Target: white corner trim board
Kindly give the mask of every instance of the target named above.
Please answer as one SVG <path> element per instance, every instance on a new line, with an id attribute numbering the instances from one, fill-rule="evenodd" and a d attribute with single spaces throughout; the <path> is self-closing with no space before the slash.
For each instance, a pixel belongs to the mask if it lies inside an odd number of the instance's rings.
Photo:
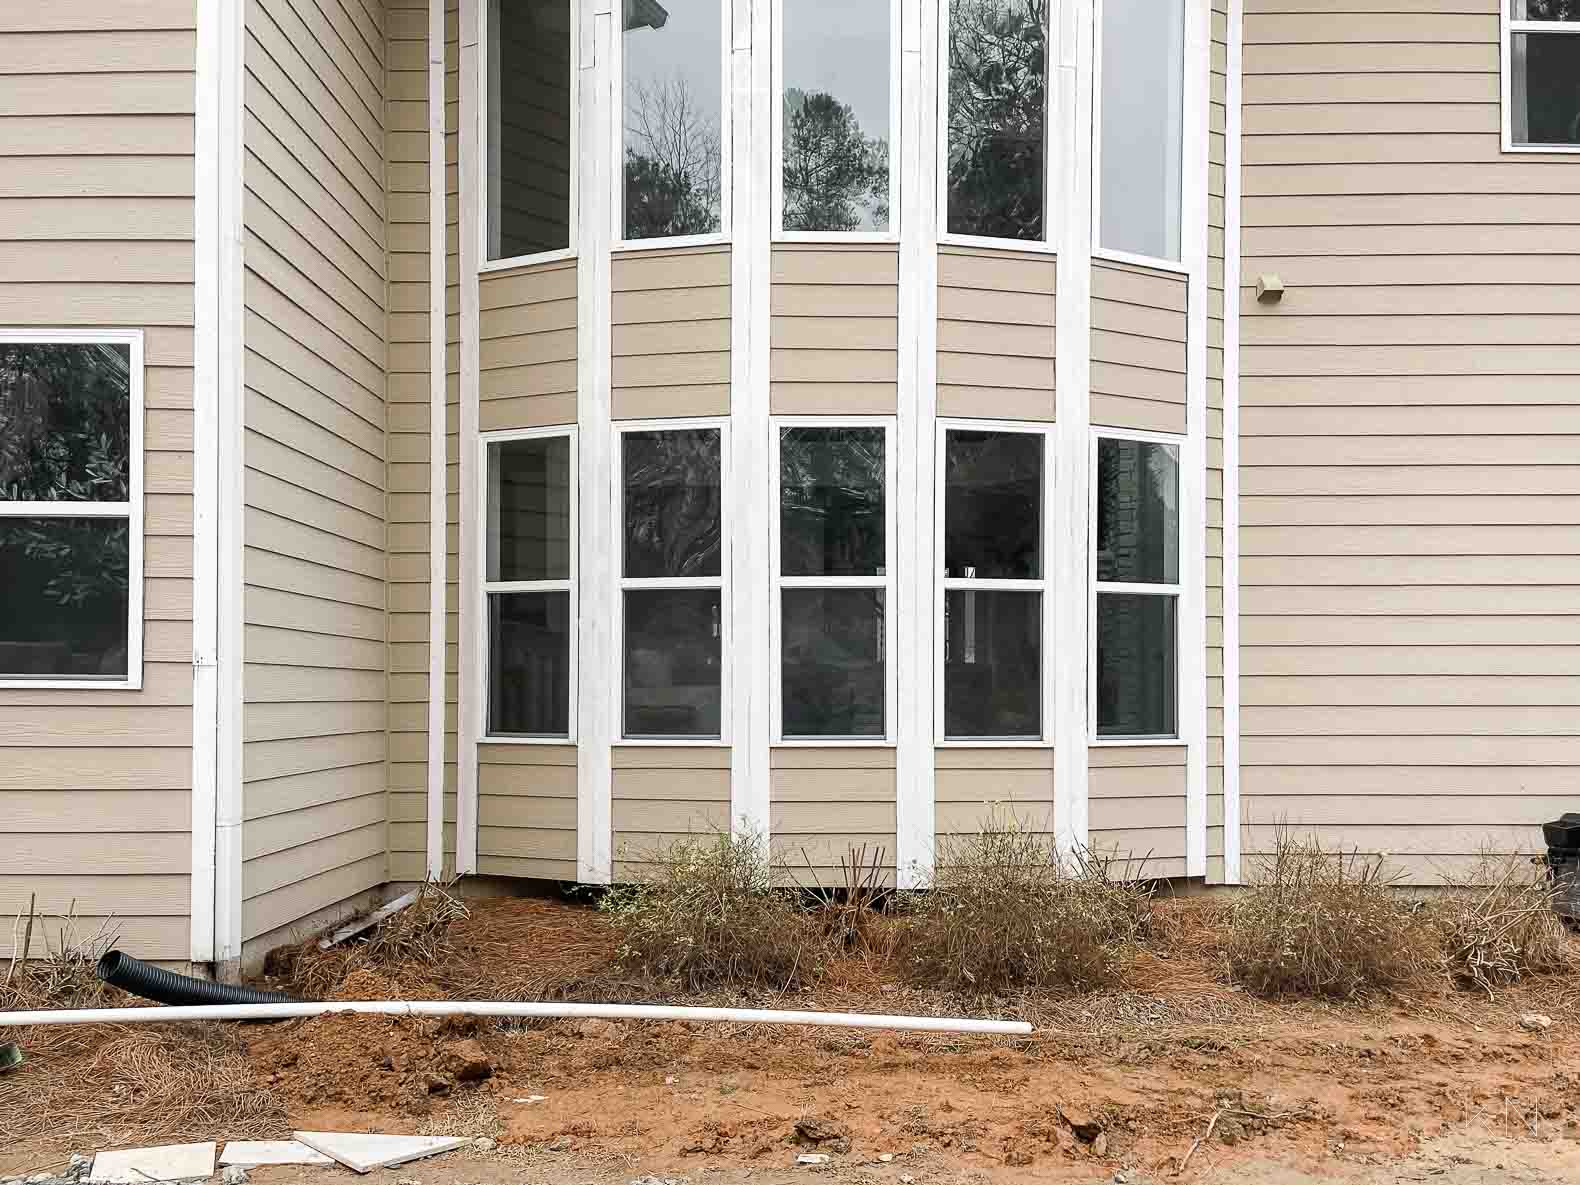
<path id="1" fill-rule="evenodd" d="M 1242 252 L 1242 91 L 1244 0 L 1229 0 L 1226 67 L 1225 211 L 1223 413 L 1223 695 L 1223 850 L 1225 883 L 1238 885 L 1242 880 L 1240 697 L 1240 504 L 1239 440 L 1241 367 L 1240 357 L 1241 323 L 1240 309 Z"/>
<path id="2" fill-rule="evenodd" d="M 428 110 L 430 408 L 429 475 L 429 605 L 425 868 L 429 880 L 444 879 L 444 817 L 447 625 L 446 618 L 447 552 L 447 380 L 446 367 L 447 299 L 445 95 L 445 0 L 429 0 L 427 104 Z"/>

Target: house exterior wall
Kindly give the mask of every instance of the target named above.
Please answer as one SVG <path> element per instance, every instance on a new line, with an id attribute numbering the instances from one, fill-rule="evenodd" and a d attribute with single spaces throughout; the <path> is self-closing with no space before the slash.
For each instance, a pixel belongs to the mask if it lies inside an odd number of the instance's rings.
<path id="1" fill-rule="evenodd" d="M 1580 366 L 1580 212 L 1576 158 L 1500 152 L 1497 0 L 1418 6 L 1368 5 L 1337 20 L 1326 4 L 1249 2 L 1245 22 L 1245 110 L 1241 549 L 1244 843 L 1248 859 L 1266 851 L 1276 822 L 1312 828 L 1332 844 L 1381 854 L 1422 882 L 1467 869 L 1484 842 L 1508 851 L 1540 842 L 1536 824 L 1571 806 L 1580 751 L 1575 694 L 1576 512 L 1575 397 Z M 1258 304 L 1253 285 L 1263 273 L 1277 273 L 1288 287 L 1280 304 Z"/>
<path id="2" fill-rule="evenodd" d="M 946 417 L 1049 421 L 1055 418 L 1056 257 L 992 248 L 945 247 L 938 252 L 938 313 L 937 414 Z"/>
<path id="3" fill-rule="evenodd" d="M 195 29 L 191 2 L 88 3 L 8 5 L 0 15 L 0 328 L 132 328 L 144 331 L 144 653 L 141 690 L 0 690 L 0 828 L 5 856 L 0 875 L 0 916 L 26 912 L 31 893 L 53 936 L 74 907 L 79 932 L 90 938 L 104 922 L 143 958 L 184 964 L 191 952 L 193 298 Z M 0 925 L 0 959 L 12 956 L 12 927 Z M 34 933 L 33 955 L 43 954 L 41 932 Z"/>
<path id="4" fill-rule="evenodd" d="M 898 405 L 898 248 L 890 245 L 778 244 L 772 251 L 770 309 L 770 410 L 775 415 L 894 415 Z"/>
<path id="5" fill-rule="evenodd" d="M 247 7 L 245 55 L 245 539 L 243 940 L 252 941 L 383 883 L 388 877 L 387 845 L 386 396 L 387 215 L 384 80 L 386 45 L 382 4 L 261 0 Z"/>
<path id="6" fill-rule="evenodd" d="M 1092 290 L 1091 424 L 1177 434 L 1187 428 L 1187 282 L 1184 276 L 1139 266 L 1099 260 L 1093 265 Z"/>

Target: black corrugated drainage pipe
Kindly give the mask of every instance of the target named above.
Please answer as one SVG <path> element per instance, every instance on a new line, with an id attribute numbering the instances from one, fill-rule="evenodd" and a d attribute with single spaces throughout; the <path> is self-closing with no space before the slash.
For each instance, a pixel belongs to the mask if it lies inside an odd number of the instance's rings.
<path id="1" fill-rule="evenodd" d="M 99 961 L 95 972 L 101 981 L 147 999 L 168 1005 L 253 1004 L 294 1003 L 295 999 L 282 993 L 229 985 L 174 973 L 126 955 L 118 950 L 110 950 Z"/>

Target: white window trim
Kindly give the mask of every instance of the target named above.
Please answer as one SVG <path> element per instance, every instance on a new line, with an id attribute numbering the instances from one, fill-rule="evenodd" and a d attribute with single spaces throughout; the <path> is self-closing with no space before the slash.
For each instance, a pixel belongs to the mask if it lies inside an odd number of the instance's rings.
<path id="1" fill-rule="evenodd" d="M 935 476 L 934 543 L 936 559 L 934 585 L 934 745 L 938 748 L 965 749 L 1050 749 L 1054 746 L 1058 661 L 1055 632 L 1055 584 L 1052 576 L 1055 539 L 1055 425 L 1051 422 L 949 418 L 940 417 L 936 422 L 934 469 Z M 990 579 L 948 578 L 944 577 L 947 482 L 947 434 L 952 431 L 971 431 L 1041 436 L 1043 440 L 1041 577 L 1036 579 Z M 1041 596 L 1040 737 L 950 737 L 945 730 L 945 594 L 950 591 L 974 591 L 1038 592 Z"/>
<path id="2" fill-rule="evenodd" d="M 492 10 L 501 0 L 476 0 L 481 62 L 477 82 L 477 130 L 481 168 L 478 192 L 474 199 L 478 210 L 478 274 L 576 258 L 579 228 L 580 169 L 578 163 L 582 137 L 579 74 L 583 0 L 561 0 L 570 7 L 570 40 L 571 52 L 569 93 L 571 117 L 568 228 L 568 246 L 548 251 L 491 259 L 491 207 L 497 176 L 490 168 L 492 147 L 496 139 L 491 134 L 492 121 L 497 113 L 491 90 L 498 47 L 493 40 L 489 18 Z"/>
<path id="3" fill-rule="evenodd" d="M 771 172 L 772 194 L 771 237 L 774 242 L 854 244 L 896 244 L 900 238 L 902 167 L 901 138 L 912 130 L 903 126 L 901 85 L 902 39 L 901 0 L 890 0 L 889 195 L 889 228 L 884 231 L 790 231 L 783 228 L 784 77 L 783 58 L 783 13 L 785 4 L 796 0 L 767 0 L 772 9 L 772 125 Z"/>
<path id="4" fill-rule="evenodd" d="M 897 559 L 899 520 L 896 494 L 898 490 L 897 421 L 894 416 L 775 416 L 770 419 L 771 433 L 770 576 L 772 595 L 770 615 L 771 709 L 771 745 L 780 748 L 893 748 L 897 745 L 898 669 Z M 781 447 L 783 430 L 791 428 L 879 428 L 884 434 L 885 563 L 883 576 L 819 576 L 783 577 L 781 570 Z M 786 589 L 881 589 L 884 594 L 884 736 L 785 736 L 783 729 L 782 593 Z"/>
<path id="5" fill-rule="evenodd" d="M 1091 164 L 1092 174 L 1092 258 L 1153 268 L 1187 276 L 1191 274 L 1189 238 L 1194 207 L 1188 158 L 1191 128 L 1203 126 L 1192 100 L 1193 75 L 1197 70 L 1210 72 L 1210 63 L 1201 62 L 1193 52 L 1191 24 L 1197 10 L 1197 0 L 1183 0 L 1180 42 L 1181 86 L 1178 98 L 1181 134 L 1179 165 L 1180 177 L 1179 203 L 1180 259 L 1171 259 L 1104 247 L 1102 238 L 1103 42 L 1103 18 L 1104 0 L 1092 0 L 1094 47 L 1092 58 L 1091 99 L 1092 121 Z"/>
<path id="6" fill-rule="evenodd" d="M 1065 27 L 1060 0 L 1050 0 L 1045 65 L 1044 156 L 1044 237 L 1039 241 L 954 233 L 949 231 L 948 173 L 950 141 L 949 130 L 950 0 L 937 0 L 936 147 L 935 175 L 936 197 L 936 240 L 939 245 L 1057 254 L 1062 234 L 1063 205 L 1056 199 L 1067 191 L 1060 178 L 1066 154 L 1063 122 L 1058 121 L 1057 94 L 1060 88 L 1061 60 L 1061 36 Z"/>
<path id="7" fill-rule="evenodd" d="M 33 518 L 125 518 L 128 522 L 128 583 L 127 672 L 125 679 L 7 677 L 0 673 L 0 689 L 52 690 L 133 691 L 142 690 L 144 635 L 144 422 L 145 410 L 144 337 L 141 330 L 109 329 L 30 329 L 22 330 L 0 330 L 0 342 L 15 344 L 109 344 L 129 347 L 129 415 L 128 502 L 0 502 L 0 517 Z"/>
<path id="8" fill-rule="evenodd" d="M 611 251 L 619 253 L 729 244 L 732 240 L 733 142 L 733 91 L 732 62 L 734 42 L 732 0 L 718 0 L 720 12 L 720 102 L 719 119 L 720 163 L 720 231 L 708 234 L 640 239 L 626 239 L 624 231 L 624 120 L 625 112 L 623 19 L 614 23 L 610 58 L 611 111 L 609 216 L 611 228 Z"/>
<path id="9" fill-rule="evenodd" d="M 1580 154 L 1580 145 L 1516 143 L 1513 133 L 1513 36 L 1517 33 L 1550 33 L 1580 36 L 1580 21 L 1551 21 L 1517 20 L 1511 16 L 1512 0 L 1500 0 L 1500 66 L 1502 149 L 1505 153 L 1573 155 Z"/>
<path id="10" fill-rule="evenodd" d="M 1187 569 L 1184 553 L 1187 517 L 1184 502 L 1190 488 L 1184 474 L 1189 452 L 1185 436 L 1106 427 L 1092 428 L 1089 459 L 1088 570 L 1088 629 L 1087 645 L 1089 746 L 1105 748 L 1188 747 L 1186 690 L 1187 674 L 1181 638 L 1183 615 L 1186 611 L 1185 584 L 1181 578 L 1170 584 L 1099 581 L 1097 577 L 1097 518 L 1099 479 L 1099 448 L 1101 440 L 1121 440 L 1168 445 L 1176 450 L 1179 510 L 1176 523 L 1178 571 L 1182 575 Z M 1098 733 L 1097 700 L 1098 667 L 1097 660 L 1097 601 L 1100 593 L 1144 595 L 1173 598 L 1175 605 L 1175 733 L 1171 735 L 1102 736 Z"/>
<path id="11" fill-rule="evenodd" d="M 578 431 L 574 425 L 541 428 L 506 430 L 478 434 L 478 506 L 477 543 L 480 575 L 476 611 L 480 717 L 479 744 L 516 745 L 573 745 L 577 743 L 579 651 L 579 484 Z M 565 580 L 493 581 L 487 580 L 487 557 L 489 553 L 489 449 L 492 444 L 566 437 L 569 451 L 569 575 Z M 570 598 L 569 637 L 568 733 L 561 735 L 496 735 L 490 731 L 489 708 L 491 704 L 491 661 L 489 595 L 519 592 L 566 592 Z"/>
<path id="12" fill-rule="evenodd" d="M 614 526 L 611 570 L 617 597 L 612 625 L 613 678 L 617 704 L 613 746 L 623 748 L 731 748 L 732 721 L 733 653 L 731 601 L 731 540 L 735 517 L 731 471 L 730 422 L 726 416 L 614 422 L 611 461 L 611 521 Z M 709 429 L 719 431 L 721 510 L 720 576 L 714 577 L 626 578 L 623 570 L 625 547 L 623 437 L 628 433 L 679 431 Z M 625 661 L 624 640 L 625 592 L 669 589 L 717 589 L 720 594 L 720 736 L 632 737 L 625 736 Z"/>

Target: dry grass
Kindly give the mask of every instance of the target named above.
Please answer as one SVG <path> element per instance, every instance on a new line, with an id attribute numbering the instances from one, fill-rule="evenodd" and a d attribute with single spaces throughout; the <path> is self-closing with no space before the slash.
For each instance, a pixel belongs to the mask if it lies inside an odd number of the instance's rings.
<path id="1" fill-rule="evenodd" d="M 46 916 L 38 918 L 32 933 L 31 950 L 42 940 L 45 950 L 44 956 L 9 968 L 0 992 L 0 1003 L 9 1008 L 72 1008 L 103 1006 L 112 992 L 97 976 L 96 969 L 101 957 L 116 945 L 118 934 L 114 919 L 107 919 L 92 933 L 84 932 L 77 923 L 74 903 L 66 915 L 52 920 Z"/>
<path id="2" fill-rule="evenodd" d="M 599 904 L 619 935 L 618 962 L 623 968 L 651 979 L 673 982 L 693 991 L 717 987 L 765 987 L 780 991 L 816 977 L 825 947 L 812 919 L 800 909 L 793 892 L 777 887 L 789 880 L 758 837 L 720 835 L 680 840 L 646 858 L 654 876 L 648 881 L 613 887 Z"/>
<path id="3" fill-rule="evenodd" d="M 892 930 L 884 927 L 887 909 L 894 897 L 894 890 L 888 882 L 884 846 L 851 847 L 840 859 L 840 879 L 838 885 L 823 886 L 804 848 L 801 853 L 809 878 L 809 891 L 817 903 L 825 936 L 834 950 L 856 953 L 866 956 L 887 954 L 892 944 Z"/>
<path id="4" fill-rule="evenodd" d="M 1138 881 L 1116 875 L 1130 865 L 1083 851 L 1062 862 L 1049 835 L 1022 829 L 1014 823 L 991 819 L 979 832 L 940 846 L 929 891 L 907 896 L 909 917 L 899 953 L 909 979 L 919 985 L 966 993 L 1001 993 L 1025 989 L 1092 989 L 1115 983 L 1124 960 L 1149 922 L 1151 890 Z"/>
<path id="5" fill-rule="evenodd" d="M 1281 827 L 1272 850 L 1253 871 L 1251 884 L 1236 898 L 1230 910 L 1226 946 L 1227 965 L 1233 979 L 1255 994 L 1270 998 L 1297 996 L 1350 1000 L 1373 991 L 1396 988 L 1420 978 L 1431 963 L 1430 937 L 1417 912 L 1378 859 L 1325 851 L 1316 837 L 1300 837 Z"/>
<path id="6" fill-rule="evenodd" d="M 1520 856 L 1493 857 L 1485 856 L 1477 870 L 1431 904 L 1427 914 L 1437 929 L 1445 972 L 1456 987 L 1485 991 L 1490 999 L 1496 989 L 1517 983 L 1531 976 L 1575 969 L 1574 958 L 1563 924 L 1551 908 L 1552 888 L 1545 875 Z"/>

